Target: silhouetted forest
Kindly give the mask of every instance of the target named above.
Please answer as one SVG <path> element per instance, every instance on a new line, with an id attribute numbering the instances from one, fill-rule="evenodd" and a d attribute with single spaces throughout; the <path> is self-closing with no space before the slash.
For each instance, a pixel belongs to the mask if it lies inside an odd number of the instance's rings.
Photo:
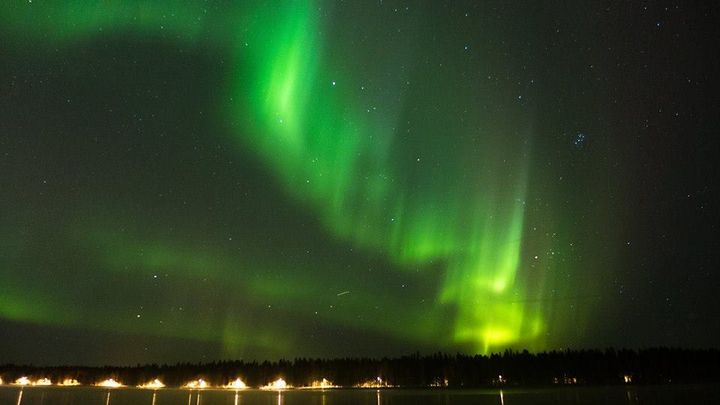
<path id="1" fill-rule="evenodd" d="M 720 350 L 696 350 L 665 348 L 654 348 L 642 350 L 574 350 L 533 353 L 507 350 L 503 353 L 486 356 L 478 355 L 451 355 L 439 353 L 423 356 L 418 353 L 404 357 L 379 359 L 363 358 L 282 360 L 270 362 L 222 361 L 200 364 L 180 363 L 173 365 L 139 365 L 132 367 L 90 367 L 74 366 L 42 367 L 11 365 L 0 366 L 0 376 L 6 385 L 24 375 L 31 379 L 50 378 L 54 384 L 69 377 L 84 385 L 91 385 L 111 377 L 126 385 L 138 385 L 157 378 L 170 387 L 181 386 L 191 380 L 202 378 L 213 386 L 222 385 L 239 377 L 250 387 L 257 387 L 281 377 L 294 386 L 308 386 L 314 381 L 325 378 L 340 386 L 355 386 L 360 383 L 380 378 L 382 382 L 392 386 L 410 387 L 445 386 L 453 388 L 469 387 L 549 385 L 558 384 L 654 384 L 715 382 L 720 381 Z"/>

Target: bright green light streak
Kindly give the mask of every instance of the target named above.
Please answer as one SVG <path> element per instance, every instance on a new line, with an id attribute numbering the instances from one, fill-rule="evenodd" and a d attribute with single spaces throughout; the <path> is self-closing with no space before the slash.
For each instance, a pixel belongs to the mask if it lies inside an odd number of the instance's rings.
<path id="1" fill-rule="evenodd" d="M 539 313 L 530 327 L 526 318 L 527 308 L 513 296 L 523 296 L 522 288 L 515 281 L 519 264 L 524 213 L 522 205 L 513 202 L 524 199 L 525 173 L 520 173 L 519 192 L 474 211 L 466 206 L 474 202 L 455 203 L 456 196 L 429 202 L 420 198 L 410 203 L 403 190 L 391 187 L 382 174 L 397 171 L 390 160 L 393 132 L 377 130 L 374 135 L 385 141 L 367 142 L 367 128 L 360 127 L 360 123 L 373 127 L 373 122 L 357 117 L 335 93 L 336 83 L 318 68 L 318 60 L 306 55 L 300 63 L 300 54 L 322 57 L 319 39 L 312 34 L 321 29 L 312 15 L 310 4 L 305 8 L 296 6 L 284 15 L 292 21 L 282 25 L 288 28 L 278 35 L 281 45 L 277 46 L 273 41 L 251 60 L 265 62 L 254 67 L 255 83 L 261 83 L 258 93 L 265 101 L 258 113 L 265 120 L 252 131 L 256 136 L 248 139 L 267 160 L 274 162 L 273 166 L 289 192 L 321 212 L 327 226 L 332 232 L 350 239 L 362 247 L 383 250 L 400 263 L 421 263 L 434 259 L 447 260 L 449 267 L 448 278 L 441 292 L 440 301 L 457 307 L 456 329 L 452 340 L 471 344 L 476 351 L 486 352 L 493 348 L 531 341 L 542 329 Z M 478 222 L 472 231 L 466 231 L 463 220 L 474 220 Z M 496 209 L 495 205 L 515 205 L 509 214 Z M 357 156 L 376 157 L 372 162 L 360 162 Z M 398 224 L 389 224 L 389 217 L 397 218 Z M 489 188 L 488 195 L 499 192 Z"/>

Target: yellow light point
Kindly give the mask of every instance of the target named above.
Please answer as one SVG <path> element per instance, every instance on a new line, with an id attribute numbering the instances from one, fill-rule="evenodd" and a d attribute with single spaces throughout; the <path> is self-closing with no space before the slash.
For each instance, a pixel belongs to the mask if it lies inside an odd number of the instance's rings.
<path id="1" fill-rule="evenodd" d="M 230 382 L 226 385 L 225 384 L 224 388 L 229 389 L 233 389 L 237 390 L 246 389 L 247 387 L 245 383 L 239 378 L 235 380 Z"/>
<path id="2" fill-rule="evenodd" d="M 3 385 L 4 383 L 2 378 L 0 378 L 0 385 Z"/>
<path id="3" fill-rule="evenodd" d="M 311 383 L 309 387 L 304 387 L 302 388 L 317 389 L 324 389 L 335 388 L 339 387 L 335 385 L 330 381 L 324 378 L 321 380 L 316 380 Z"/>
<path id="4" fill-rule="evenodd" d="M 79 386 L 80 384 L 77 379 L 67 378 L 61 382 L 57 385 L 64 386 Z"/>
<path id="5" fill-rule="evenodd" d="M 28 377 L 24 376 L 19 378 L 14 381 L 14 385 L 22 385 L 20 386 L 30 385 L 31 382 Z"/>
<path id="6" fill-rule="evenodd" d="M 112 388 L 116 388 L 124 386 L 120 383 L 111 378 L 100 382 L 96 384 L 96 386 L 101 387 Z"/>
<path id="7" fill-rule="evenodd" d="M 381 388 L 390 387 L 381 377 L 377 377 L 376 379 L 366 381 L 362 383 L 356 385 L 356 387 L 363 388 Z"/>
<path id="8" fill-rule="evenodd" d="M 46 378 L 42 378 L 32 382 L 32 385 L 37 386 L 47 386 L 52 385 L 52 383 L 50 379 Z"/>
<path id="9" fill-rule="evenodd" d="M 187 383 L 183 386 L 183 388 L 196 389 L 202 389 L 209 388 L 210 386 L 206 381 L 202 379 L 198 379 L 198 380 L 191 381 Z"/>
<path id="10" fill-rule="evenodd" d="M 287 384 L 285 380 L 281 378 L 278 378 L 278 379 L 262 387 L 261 388 L 261 389 L 268 390 L 280 390 L 284 389 L 291 388 L 291 386 Z"/>
<path id="11" fill-rule="evenodd" d="M 144 384 L 139 385 L 138 388 L 149 389 L 155 389 L 164 388 L 165 384 L 160 381 L 158 378 L 155 379 Z"/>

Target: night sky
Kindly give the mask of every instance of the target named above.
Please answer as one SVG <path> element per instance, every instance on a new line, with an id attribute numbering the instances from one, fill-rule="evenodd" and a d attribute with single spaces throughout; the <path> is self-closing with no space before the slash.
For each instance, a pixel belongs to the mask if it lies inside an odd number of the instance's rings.
<path id="1" fill-rule="evenodd" d="M 297 356 L 394 356 L 415 352 L 486 353 L 504 350 L 659 346 L 709 347 L 720 341 L 717 179 L 719 119 L 717 10 L 701 2 L 349 1 L 12 1 L 0 5 L 0 363 L 87 364 L 293 358 Z"/>

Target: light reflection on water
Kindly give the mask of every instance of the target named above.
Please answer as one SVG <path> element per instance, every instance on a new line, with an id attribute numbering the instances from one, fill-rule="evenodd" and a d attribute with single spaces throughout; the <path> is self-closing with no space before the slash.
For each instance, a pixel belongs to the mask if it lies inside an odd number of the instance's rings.
<path id="1" fill-rule="evenodd" d="M 58 404 L 101 405 L 215 405 L 268 405 L 272 404 L 283 405 L 416 405 L 420 404 L 471 405 L 524 405 L 537 404 L 582 405 L 616 404 L 637 405 L 641 404 L 710 403 L 720 403 L 720 385 L 690 385 L 684 386 L 629 387 L 625 386 L 603 387 L 572 387 L 537 389 L 470 390 L 434 389 L 374 389 L 290 390 L 273 391 L 255 390 L 210 390 L 160 389 L 152 391 L 132 388 L 104 389 L 89 387 L 32 387 L 0 386 L 0 404 L 33 405 Z"/>

